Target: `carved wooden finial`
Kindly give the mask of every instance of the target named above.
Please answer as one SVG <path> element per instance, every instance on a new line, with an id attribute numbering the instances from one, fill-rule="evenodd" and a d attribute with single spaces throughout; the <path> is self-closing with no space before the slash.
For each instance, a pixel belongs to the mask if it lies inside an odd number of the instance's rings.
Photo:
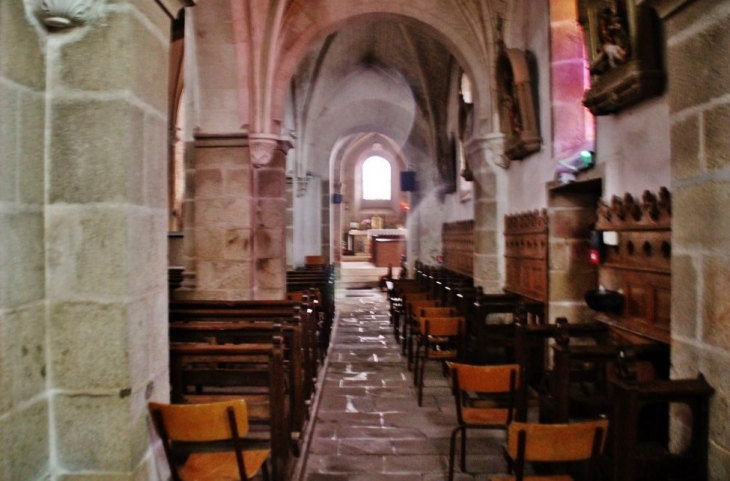
<path id="1" fill-rule="evenodd" d="M 569 346 L 570 335 L 568 329 L 568 319 L 564 317 L 560 317 L 556 319 L 556 324 L 557 330 L 555 338 L 556 343 L 560 346 L 565 347 Z"/>
<path id="2" fill-rule="evenodd" d="M 657 195 L 647 190 L 643 192 L 640 200 L 633 197 L 630 193 L 626 193 L 623 197 L 613 196 L 610 205 L 606 205 L 603 201 L 599 202 L 597 223 L 596 228 L 600 230 L 635 230 L 658 229 L 671 229 L 671 196 L 668 190 L 662 186 Z"/>
<path id="3" fill-rule="evenodd" d="M 642 196 L 642 208 L 645 214 L 647 214 L 652 220 L 656 221 L 659 216 L 659 210 L 657 197 L 649 191 L 645 190 Z"/>
<path id="4" fill-rule="evenodd" d="M 622 220 L 626 219 L 625 218 L 625 214 L 624 205 L 622 201 L 618 196 L 614 195 L 611 200 L 610 208 L 612 212 L 612 217 Z"/>
<path id="5" fill-rule="evenodd" d="M 636 363 L 636 350 L 630 346 L 622 346 L 618 351 L 616 368 L 616 372 L 619 378 L 628 381 L 634 381 L 638 378 Z"/>

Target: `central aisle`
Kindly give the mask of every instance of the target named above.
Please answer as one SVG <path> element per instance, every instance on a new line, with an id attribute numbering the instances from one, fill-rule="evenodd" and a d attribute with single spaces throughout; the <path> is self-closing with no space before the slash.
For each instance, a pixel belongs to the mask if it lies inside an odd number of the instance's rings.
<path id="1" fill-rule="evenodd" d="M 321 397 L 316 403 L 308 449 L 302 456 L 297 478 L 306 481 L 392 481 L 437 481 L 447 479 L 449 435 L 456 424 L 454 400 L 439 367 L 434 362 L 427 371 L 423 407 L 418 407 L 411 373 L 407 371 L 405 358 L 395 340 L 389 323 L 387 299 L 384 294 L 374 289 L 344 289 L 337 292 L 337 320 L 327 361 L 322 371 Z M 505 464 L 502 456 L 503 432 L 487 432 L 474 434 L 471 430 L 467 458 L 468 475 L 456 470 L 455 480 L 489 480 L 489 474 L 505 473 Z"/>

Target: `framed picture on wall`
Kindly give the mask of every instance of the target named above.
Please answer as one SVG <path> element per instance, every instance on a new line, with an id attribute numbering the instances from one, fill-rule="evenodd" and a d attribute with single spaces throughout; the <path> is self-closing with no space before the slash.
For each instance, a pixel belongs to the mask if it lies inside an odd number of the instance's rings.
<path id="1" fill-rule="evenodd" d="M 584 30 L 587 54 L 591 79 L 591 86 L 584 96 L 584 104 L 595 115 L 605 115 L 615 113 L 647 98 L 661 94 L 665 84 L 661 54 L 661 24 L 656 12 L 650 7 L 636 5 L 636 0 L 578 0 L 579 21 Z"/>

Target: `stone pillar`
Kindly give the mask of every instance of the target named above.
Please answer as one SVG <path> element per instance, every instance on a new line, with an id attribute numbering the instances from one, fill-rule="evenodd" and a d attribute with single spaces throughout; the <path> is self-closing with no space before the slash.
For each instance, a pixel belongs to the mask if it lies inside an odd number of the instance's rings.
<path id="1" fill-rule="evenodd" d="M 49 352 L 46 336 L 45 281 L 46 267 L 44 240 L 44 151 L 46 68 L 43 46 L 45 41 L 42 29 L 36 29 L 23 0 L 2 0 L 0 4 L 0 272 L 0 480 L 42 479 L 50 473 L 51 454 L 50 407 L 47 364 Z"/>
<path id="2" fill-rule="evenodd" d="M 496 163 L 500 166 L 502 161 L 509 162 L 503 154 L 504 135 L 500 133 L 494 133 L 481 138 L 470 140 L 466 147 L 469 163 L 474 174 L 474 276 L 475 283 L 483 287 L 486 292 L 501 292 L 503 283 L 503 256 L 499 251 L 499 238 L 502 234 L 501 220 L 498 213 L 497 175 L 492 168 L 492 164 Z"/>
<path id="3" fill-rule="evenodd" d="M 600 180 L 590 184 L 594 188 L 572 189 L 550 184 L 548 213 L 549 225 L 548 235 L 549 241 L 549 307 L 548 320 L 553 320 L 558 317 L 565 317 L 574 323 L 591 321 L 595 314 L 584 302 L 584 293 L 588 290 L 597 288 L 598 278 L 597 269 L 590 261 L 589 233 L 596 221 L 596 207 L 601 194 Z"/>
<path id="4" fill-rule="evenodd" d="M 252 284 L 255 299 L 283 299 L 286 293 L 286 259 L 285 255 L 286 203 L 285 193 L 286 179 L 286 152 L 292 145 L 275 136 L 252 133 L 249 137 L 249 147 L 252 170 L 252 185 L 251 200 L 253 220 L 253 252 L 252 261 L 254 266 Z"/>
<path id="5" fill-rule="evenodd" d="M 730 47 L 730 8 L 725 0 L 653 0 L 648 3 L 655 7 L 665 22 L 672 169 L 673 242 L 672 251 L 672 377 L 694 377 L 701 371 L 716 391 L 711 401 L 710 426 L 710 479 L 716 481 L 730 479 L 730 420 L 727 415 L 730 402 L 730 377 L 727 372 L 730 361 L 730 290 L 730 192 L 730 64 L 724 60 Z M 685 418 L 676 410 L 673 414 L 673 440 L 679 445 L 686 439 Z"/>
<path id="6" fill-rule="evenodd" d="M 150 449 L 147 401 L 169 399 L 167 320 L 167 99 L 170 14 L 154 2 L 124 1 L 92 2 L 102 18 L 70 32 L 53 30 L 46 38 L 47 83 L 45 139 L 45 240 L 47 317 L 48 367 L 48 398 L 51 404 L 50 431 L 52 436 L 50 478 L 67 481 L 99 479 L 156 479 L 156 471 Z"/>
<path id="7" fill-rule="evenodd" d="M 262 299 L 283 299 L 286 287 L 286 216 L 287 208 L 286 193 L 285 150 L 288 144 L 273 136 L 234 134 L 209 134 L 197 133 L 196 140 L 194 178 L 194 226 L 190 235 L 192 247 L 191 262 L 195 267 L 195 287 L 187 290 L 185 285 L 176 291 L 176 296 L 183 298 L 235 300 Z"/>
<path id="8" fill-rule="evenodd" d="M 187 271 L 191 265 L 195 280 L 175 291 L 175 297 L 186 299 L 252 299 L 251 270 L 252 235 L 251 226 L 252 218 L 250 201 L 251 189 L 251 170 L 247 155 L 248 139 L 243 135 L 220 135 L 197 133 L 195 137 L 194 165 L 189 172 L 192 199 L 186 202 L 193 219 L 185 219 Z"/>

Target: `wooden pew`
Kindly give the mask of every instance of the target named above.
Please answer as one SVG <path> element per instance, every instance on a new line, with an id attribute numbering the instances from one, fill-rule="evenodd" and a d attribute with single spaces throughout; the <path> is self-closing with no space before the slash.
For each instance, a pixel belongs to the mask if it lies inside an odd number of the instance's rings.
<path id="1" fill-rule="evenodd" d="M 303 316 L 298 314 L 300 304 L 290 301 L 177 301 L 170 304 L 170 342 L 206 342 L 212 344 L 221 344 L 230 343 L 239 344 L 269 342 L 272 336 L 281 336 L 284 340 L 284 352 L 288 370 L 282 372 L 287 374 L 291 407 L 291 431 L 294 438 L 298 437 L 302 430 L 307 413 L 307 400 L 313 396 L 313 378 L 316 371 L 316 359 L 312 357 L 312 351 L 307 349 L 306 339 L 311 339 L 312 334 L 307 331 L 312 325 L 305 308 Z"/>
<path id="2" fill-rule="evenodd" d="M 335 290 L 334 267 L 330 264 L 323 269 L 308 269 L 287 271 L 287 282 L 286 286 L 287 292 L 294 292 L 309 291 L 314 288 L 319 292 L 320 298 L 320 306 L 318 310 L 318 349 L 320 353 L 320 358 L 323 358 L 326 354 L 331 335 L 332 325 L 335 313 Z"/>
<path id="3" fill-rule="evenodd" d="M 614 427 L 611 441 L 613 474 L 611 481 L 632 481 L 637 480 L 660 481 L 672 479 L 708 481 L 709 426 L 709 400 L 714 391 L 701 374 L 696 379 L 662 379 L 642 382 L 636 379 L 636 369 L 629 366 L 635 362 L 635 354 L 629 350 L 620 351 L 618 372 L 620 377 L 612 382 L 613 389 L 611 422 Z M 671 405 L 686 405 L 689 419 L 686 428 L 691 429 L 687 444 L 679 453 L 677 449 L 670 450 L 668 426 L 668 415 Z M 663 416 L 653 420 L 655 425 L 647 425 L 647 414 L 653 415 L 660 412 Z"/>
<path id="4" fill-rule="evenodd" d="M 614 373 L 619 352 L 625 346 L 612 335 L 609 327 L 600 322 L 581 324 L 570 324 L 562 317 L 557 323 L 558 331 L 555 336 L 556 343 L 552 346 L 553 356 L 553 368 L 543 391 L 540 396 L 540 415 L 542 422 L 565 423 L 571 419 L 610 414 L 611 397 L 610 380 L 615 377 Z M 644 380 L 668 377 L 669 350 L 668 346 L 658 342 L 643 342 L 634 346 L 642 372 L 639 376 Z"/>
<path id="5" fill-rule="evenodd" d="M 469 363 L 476 364 L 494 364 L 515 362 L 514 346 L 515 328 L 517 320 L 518 307 L 525 317 L 519 320 L 524 324 L 535 325 L 544 324 L 545 305 L 540 302 L 524 302 L 521 296 L 510 294 L 486 294 L 478 297 L 473 303 L 471 311 L 467 316 L 466 337 L 466 358 Z"/>
<path id="6" fill-rule="evenodd" d="M 270 343 L 233 345 L 185 344 L 171 344 L 170 349 L 170 362 L 172 397 L 173 402 L 210 402 L 218 400 L 243 398 L 247 401 L 252 428 L 259 426 L 259 432 L 250 435 L 268 439 L 271 444 L 273 480 L 282 481 L 287 479 L 291 456 L 288 423 L 289 406 L 286 398 L 284 377 L 280 374 L 284 371 L 284 359 L 281 338 Z"/>

